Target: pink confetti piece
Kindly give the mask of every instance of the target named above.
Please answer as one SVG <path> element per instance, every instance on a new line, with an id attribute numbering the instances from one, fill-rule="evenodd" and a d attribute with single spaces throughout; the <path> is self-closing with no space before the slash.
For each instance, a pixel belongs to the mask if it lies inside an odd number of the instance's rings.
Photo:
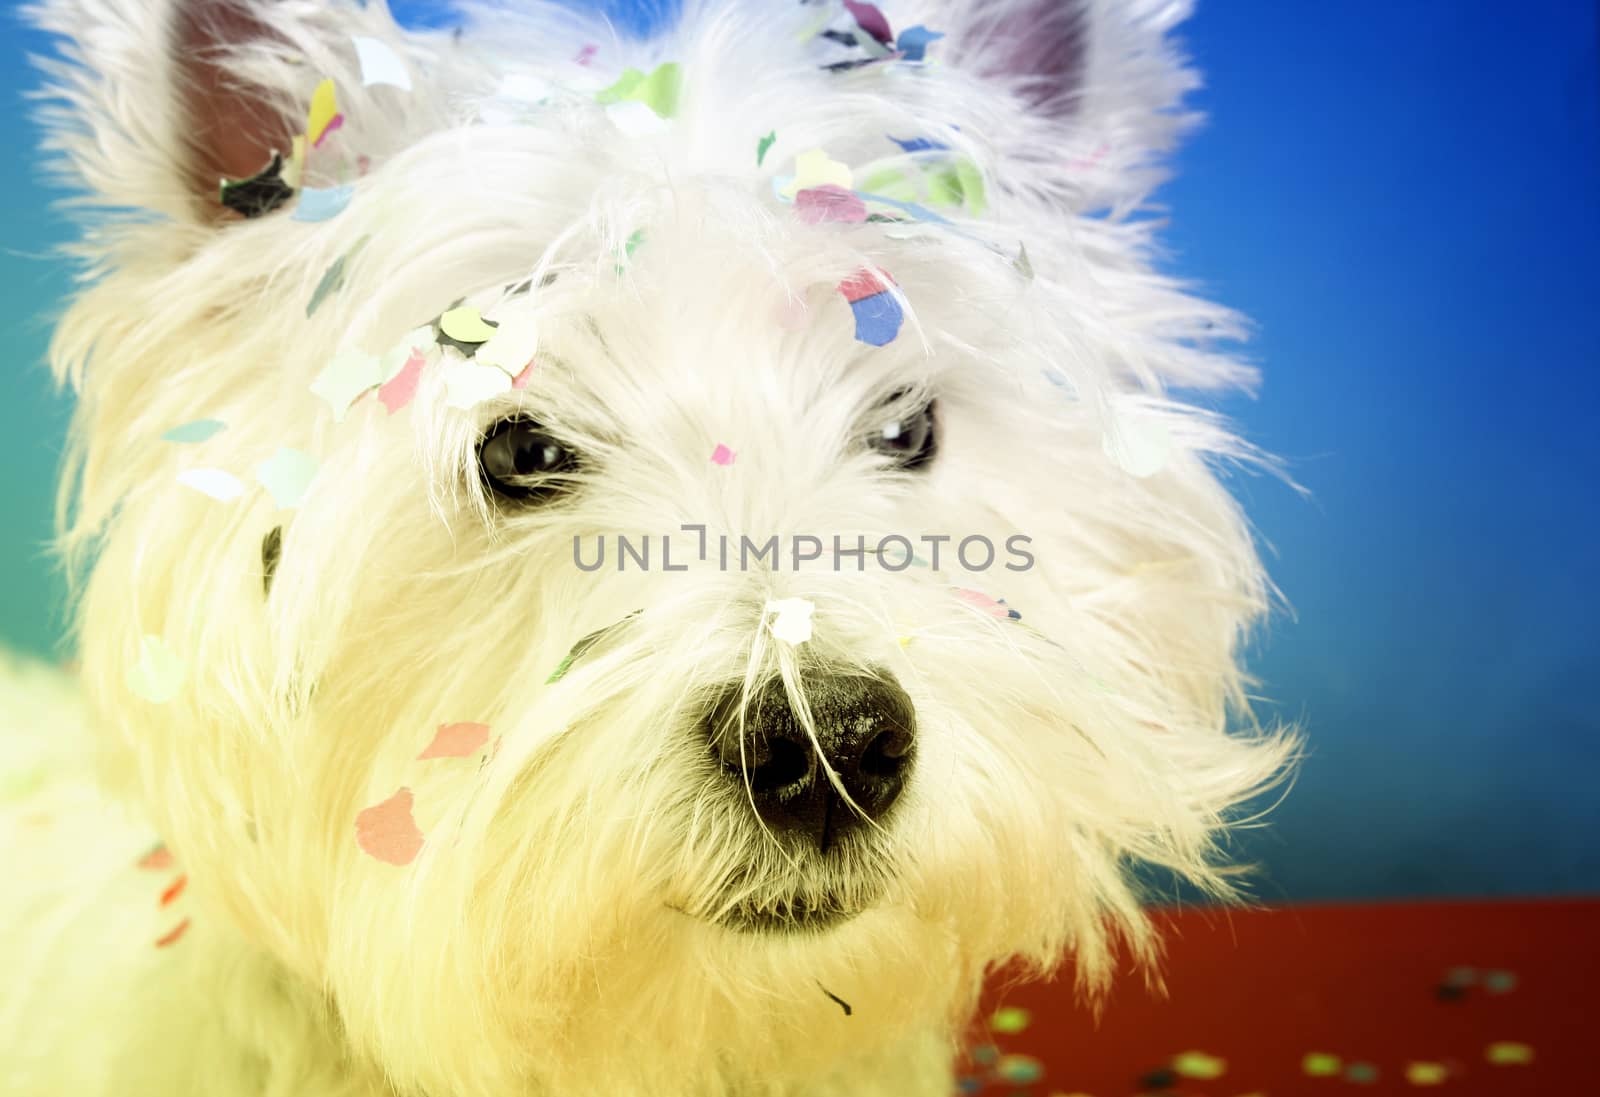
<path id="1" fill-rule="evenodd" d="M 162 893 L 159 900 L 159 907 L 164 908 L 170 905 L 178 899 L 186 888 L 188 877 L 184 874 L 180 874 Z"/>
<path id="2" fill-rule="evenodd" d="M 893 341 L 897 336 L 904 320 L 904 314 L 899 302 L 890 290 L 893 281 L 887 276 L 863 268 L 840 283 L 837 288 L 850 304 L 855 320 L 855 336 L 857 340 L 868 345 L 881 347 Z"/>
<path id="3" fill-rule="evenodd" d="M 850 223 L 861 223 L 866 221 L 868 215 L 865 202 L 853 192 L 831 183 L 798 191 L 795 199 L 796 213 L 803 222 L 814 225 L 827 222 Z"/>
<path id="4" fill-rule="evenodd" d="M 413 350 L 399 373 L 394 377 L 380 386 L 378 390 L 378 397 L 390 414 L 397 413 L 411 402 L 418 389 L 423 369 L 426 363 L 426 356 L 419 350 Z"/>
<path id="5" fill-rule="evenodd" d="M 851 304 L 871 296 L 888 291 L 893 283 L 892 278 L 863 268 L 840 283 L 837 288 Z"/>
<path id="6" fill-rule="evenodd" d="M 413 795 L 409 788 L 402 787 L 391 797 L 358 813 L 356 824 L 358 846 L 374 859 L 393 865 L 400 866 L 410 864 L 422 847 L 423 835 L 417 827 L 412 813 Z"/>
<path id="7" fill-rule="evenodd" d="M 164 844 L 158 843 L 143 855 L 137 862 L 137 867 L 143 870 L 152 871 L 163 871 L 173 866 L 174 859 L 170 851 Z"/>
<path id="8" fill-rule="evenodd" d="M 575 63 L 581 66 L 588 66 L 592 62 L 598 51 L 598 46 L 592 43 L 583 45 L 574 59 Z"/>
<path id="9" fill-rule="evenodd" d="M 718 443 L 711 456 L 711 462 L 723 467 L 733 465 L 737 454 L 724 444 Z"/>
<path id="10" fill-rule="evenodd" d="M 979 591 L 968 588 L 954 588 L 954 594 L 961 600 L 990 615 L 1000 619 L 1021 619 L 1020 613 L 1006 605 L 1004 600 L 998 600 Z"/>
<path id="11" fill-rule="evenodd" d="M 844 6 L 856 21 L 859 27 L 881 44 L 887 45 L 893 42 L 893 36 L 889 22 L 884 14 L 872 3 L 858 2 L 858 0 L 843 0 Z"/>
<path id="12" fill-rule="evenodd" d="M 418 756 L 418 760 L 467 757 L 477 753 L 488 740 L 491 728 L 487 724 L 468 722 L 439 725 L 433 740 Z"/>
<path id="13" fill-rule="evenodd" d="M 342 112 L 334 115 L 312 143 L 312 148 L 320 148 L 328 136 L 342 127 L 345 119 Z"/>
<path id="14" fill-rule="evenodd" d="M 156 948 L 166 948 L 177 942 L 183 936 L 190 926 L 190 918 L 184 918 L 169 932 L 156 940 L 154 944 Z"/>
<path id="15" fill-rule="evenodd" d="M 530 382 L 537 363 L 536 359 L 529 361 L 522 371 L 513 378 L 512 385 L 512 390 L 525 390 Z"/>

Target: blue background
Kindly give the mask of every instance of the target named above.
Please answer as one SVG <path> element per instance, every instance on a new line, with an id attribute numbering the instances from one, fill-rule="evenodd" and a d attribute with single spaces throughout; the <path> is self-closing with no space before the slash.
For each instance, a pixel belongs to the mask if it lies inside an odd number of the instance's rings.
<path id="1" fill-rule="evenodd" d="M 1261 397 L 1223 402 L 1252 439 L 1289 460 L 1310 501 L 1266 479 L 1240 483 L 1295 615 L 1278 617 L 1253 661 L 1272 707 L 1309 725 L 1313 753 L 1270 829 L 1242 839 L 1267 868 L 1259 891 L 1267 899 L 1600 891 L 1599 646 L 1593 630 L 1600 452 L 1600 71 L 1595 8 L 1577 0 L 1352 0 L 1342 4 L 1211 0 L 1183 34 L 1209 83 L 1195 100 L 1212 121 L 1180 154 L 1178 178 L 1161 196 L 1172 212 L 1169 265 L 1259 325 L 1249 352 L 1266 370 Z M 62 586 L 43 555 L 67 402 L 52 394 L 42 362 L 51 312 L 69 284 L 68 267 L 48 255 L 67 235 L 25 152 L 35 139 L 20 97 L 34 79 L 21 60 L 43 42 L 12 25 L 0 45 L 0 136 L 4 231 L 0 270 L 7 375 L 1 409 L 0 643 L 50 653 L 62 632 Z M 396 5 L 411 21 L 449 21 L 436 3 Z"/>

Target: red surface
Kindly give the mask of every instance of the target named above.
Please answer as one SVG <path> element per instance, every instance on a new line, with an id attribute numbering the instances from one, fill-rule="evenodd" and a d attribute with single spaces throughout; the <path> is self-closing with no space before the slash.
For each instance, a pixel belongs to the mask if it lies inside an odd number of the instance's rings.
<path id="1" fill-rule="evenodd" d="M 1596 950 L 1600 900 L 1331 906 L 1251 911 L 1197 910 L 1159 916 L 1167 943 L 1165 1000 L 1146 990 L 1136 976 L 1118 984 L 1098 1021 L 1075 1001 L 1068 981 L 1018 986 L 994 994 L 984 1015 L 998 1006 L 1020 1007 L 1030 1014 L 1021 1032 L 978 1031 L 963 1089 L 989 1097 L 1130 1097 L 1141 1093 L 1189 1097 L 1289 1097 L 1433 1092 L 1454 1097 L 1535 1097 L 1600 1093 L 1600 1039 L 1594 1014 L 1600 990 Z M 1153 1077 L 1186 1052 L 1200 1052 L 1226 1062 L 1215 1078 Z M 1486 1050 L 1498 1041 L 1526 1044 L 1534 1057 L 1523 1065 L 1491 1065 Z M 1312 1052 L 1340 1057 L 1338 1074 L 1308 1076 L 1303 1059 Z M 1432 1085 L 1407 1081 L 1412 1063 L 1444 1075 Z M 1024 1080 L 1031 1067 L 1044 1071 L 1037 1081 L 1006 1081 L 1004 1075 Z"/>

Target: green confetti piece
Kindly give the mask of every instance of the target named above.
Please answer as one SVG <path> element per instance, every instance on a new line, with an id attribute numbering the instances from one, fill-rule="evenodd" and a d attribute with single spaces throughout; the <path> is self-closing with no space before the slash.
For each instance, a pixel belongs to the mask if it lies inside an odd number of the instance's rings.
<path id="1" fill-rule="evenodd" d="M 682 83 L 681 66 L 675 62 L 667 62 L 658 66 L 648 74 L 632 68 L 627 69 L 615 83 L 597 93 L 596 99 L 602 106 L 632 100 L 642 102 L 663 119 L 674 118 L 678 109 Z"/>
<path id="2" fill-rule="evenodd" d="M 319 469 L 319 462 L 312 456 L 296 449 L 284 447 L 277 450 L 273 456 L 258 465 L 255 470 L 257 480 L 266 488 L 279 508 L 296 508 Z"/>
<path id="3" fill-rule="evenodd" d="M 1491 971 L 1485 976 L 1484 983 L 1485 988 L 1492 994 L 1502 994 L 1507 993 L 1515 989 L 1517 985 L 1517 978 L 1514 973 L 1506 971 Z"/>
<path id="4" fill-rule="evenodd" d="M 41 763 L 30 768 L 0 773 L 0 803 L 17 802 L 30 796 L 44 786 L 46 777 L 45 767 Z"/>
<path id="5" fill-rule="evenodd" d="M 770 132 L 759 140 L 757 146 L 757 166 L 761 167 L 768 152 L 777 139 L 775 130 Z"/>
<path id="6" fill-rule="evenodd" d="M 998 1057 L 998 1050 L 993 1044 L 983 1044 L 972 1049 L 971 1056 L 973 1062 L 979 1065 L 988 1065 L 994 1063 Z"/>
<path id="7" fill-rule="evenodd" d="M 1027 1029 L 1031 1021 L 1031 1015 L 1028 1010 L 1018 1007 L 1003 1007 L 995 1011 L 990 1020 L 990 1029 L 997 1033 L 1010 1035 L 1020 1033 Z"/>
<path id="8" fill-rule="evenodd" d="M 1355 1062 L 1346 1067 L 1344 1073 L 1345 1080 L 1357 1084 L 1370 1084 L 1376 1082 L 1379 1075 L 1377 1067 L 1372 1064 L 1363 1062 Z"/>
<path id="9" fill-rule="evenodd" d="M 1044 1074 L 1043 1064 L 1036 1059 L 1029 1056 L 1012 1054 L 1001 1057 L 996 1065 L 996 1072 L 1003 1080 L 1015 1084 L 1028 1084 L 1040 1080 Z"/>
<path id="10" fill-rule="evenodd" d="M 1306 1075 L 1314 1077 L 1329 1077 L 1336 1076 L 1341 1072 L 1342 1062 L 1339 1056 L 1333 1054 L 1313 1052 L 1305 1055 L 1302 1061 L 1302 1069 Z"/>
<path id="11" fill-rule="evenodd" d="M 1226 1070 L 1226 1060 L 1198 1051 L 1186 1051 L 1174 1057 L 1172 1068 L 1176 1073 L 1185 1077 L 1200 1079 L 1214 1079 L 1220 1077 Z"/>
<path id="12" fill-rule="evenodd" d="M 226 424 L 221 420 L 213 419 L 200 419 L 191 421 L 169 429 L 161 435 L 161 440 L 182 444 L 192 444 L 204 442 L 226 428 Z"/>

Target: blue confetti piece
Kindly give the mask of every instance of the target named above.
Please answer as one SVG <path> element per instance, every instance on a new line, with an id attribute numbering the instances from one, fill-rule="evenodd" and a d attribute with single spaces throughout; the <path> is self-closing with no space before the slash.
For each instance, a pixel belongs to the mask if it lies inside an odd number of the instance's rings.
<path id="1" fill-rule="evenodd" d="M 868 192 L 856 191 L 856 196 L 866 201 L 883 204 L 904 211 L 917 220 L 946 225 L 954 225 L 950 220 L 925 207 L 915 203 L 904 202 Z"/>
<path id="2" fill-rule="evenodd" d="M 162 440 L 182 444 L 191 444 L 204 442 L 224 430 L 227 426 L 223 421 L 214 419 L 201 419 L 188 422 L 172 428 L 161 435 Z"/>
<path id="3" fill-rule="evenodd" d="M 889 140 L 897 145 L 906 153 L 913 153 L 937 151 L 947 151 L 950 146 L 927 138 L 916 138 L 905 140 L 897 138 L 892 135 L 887 135 Z"/>
<path id="4" fill-rule="evenodd" d="M 302 188 L 301 199 L 291 216 L 293 220 L 304 222 L 319 222 L 329 220 L 344 210 L 353 196 L 354 188 L 349 185 L 327 188 Z"/>
<path id="5" fill-rule="evenodd" d="M 904 318 L 903 309 L 892 293 L 882 292 L 851 302 L 856 324 L 855 337 L 858 341 L 877 347 L 887 345 L 897 337 Z"/>
<path id="6" fill-rule="evenodd" d="M 921 62 L 925 60 L 925 48 L 931 43 L 946 36 L 941 32 L 930 31 L 920 24 L 902 30 L 896 42 L 896 49 L 904 55 L 904 61 Z"/>

